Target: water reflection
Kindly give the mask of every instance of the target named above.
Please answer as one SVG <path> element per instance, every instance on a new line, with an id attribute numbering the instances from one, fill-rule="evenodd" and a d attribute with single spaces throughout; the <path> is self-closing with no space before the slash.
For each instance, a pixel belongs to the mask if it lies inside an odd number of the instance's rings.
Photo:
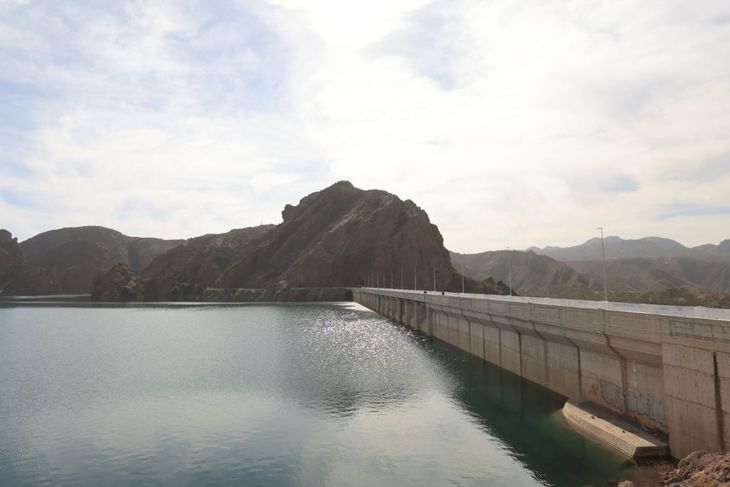
<path id="1" fill-rule="evenodd" d="M 525 380 L 515 374 L 473 357 L 450 345 L 435 341 L 429 343 L 434 355 L 458 381 L 459 387 L 454 392 L 460 403 L 484 429 L 507 444 L 515 456 L 531 468 L 541 480 L 554 485 L 582 485 L 588 482 L 600 483 L 616 476 L 618 469 L 627 465 L 627 461 L 571 430 L 563 420 L 561 411 L 565 398 L 542 387 Z"/>
<path id="2" fill-rule="evenodd" d="M 611 456 L 572 433 L 555 417 L 561 403 L 556 396 L 450 347 L 416 335 L 369 312 L 329 305 L 293 306 L 58 307 L 13 305 L 0 309 L 0 485 L 262 485 L 412 485 L 569 486 L 610 479 L 617 464 Z"/>

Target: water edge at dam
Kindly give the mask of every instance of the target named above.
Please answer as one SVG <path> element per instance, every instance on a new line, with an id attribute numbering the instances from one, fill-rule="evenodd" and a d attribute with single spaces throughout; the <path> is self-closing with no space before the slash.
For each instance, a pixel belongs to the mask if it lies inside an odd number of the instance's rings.
<path id="1" fill-rule="evenodd" d="M 615 412 L 661 435 L 668 435 L 672 456 L 679 458 L 697 450 L 726 451 L 730 441 L 726 424 L 730 424 L 730 310 L 551 299 L 427 292 L 391 289 L 355 288 L 352 293 L 356 301 L 385 316 L 441 340 L 569 398 L 592 402 Z"/>

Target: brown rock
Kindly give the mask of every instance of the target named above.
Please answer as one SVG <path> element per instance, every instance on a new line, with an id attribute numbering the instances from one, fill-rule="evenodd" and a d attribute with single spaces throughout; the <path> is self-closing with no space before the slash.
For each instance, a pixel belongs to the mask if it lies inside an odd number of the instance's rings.
<path id="1" fill-rule="evenodd" d="M 23 253 L 19 244 L 9 231 L 2 229 L 0 233 L 0 295 L 31 295 L 54 294 L 59 292 L 59 288 L 51 273 L 41 267 L 25 263 Z"/>
<path id="2" fill-rule="evenodd" d="M 730 486 L 730 454 L 710 453 L 699 451 L 690 454 L 679 462 L 676 469 L 666 474 L 662 481 L 662 485 L 668 487 L 696 487 L 719 486 L 726 487 Z"/>
<path id="3" fill-rule="evenodd" d="M 90 291 L 94 278 L 119 262 L 125 263 L 137 273 L 156 257 L 185 242 L 181 240 L 166 240 L 151 238 L 130 237 L 111 229 L 98 226 L 86 226 L 53 230 L 36 235 L 20 244 L 26 263 L 44 268 L 53 275 L 59 286 L 62 293 L 86 293 Z"/>
<path id="4" fill-rule="evenodd" d="M 8 269 L 12 267 L 23 263 L 23 254 L 18 243 L 16 238 L 13 238 L 11 233 L 4 229 L 0 229 L 0 272 Z"/>
<path id="5" fill-rule="evenodd" d="M 406 287 L 412 286 L 415 272 L 420 287 L 442 289 L 448 286 L 452 276 L 449 254 L 443 245 L 443 239 L 437 227 L 430 222 L 427 214 L 410 200 L 403 201 L 393 194 L 376 190 L 365 191 L 355 188 L 351 183 L 342 181 L 302 199 L 298 205 L 286 207 L 282 214 L 284 221 L 252 246 L 249 252 L 223 271 L 220 280 L 222 287 L 267 287 L 283 278 L 293 287 L 358 286 L 372 275 L 379 275 L 380 284 L 393 282 L 394 286 L 400 282 L 400 270 L 403 269 Z M 433 276 L 434 265 L 436 270 L 436 282 L 434 287 Z"/>
<path id="6" fill-rule="evenodd" d="M 119 263 L 110 268 L 108 272 L 96 278 L 94 281 L 91 293 L 91 297 L 93 301 L 108 301 L 116 302 L 137 301 L 142 299 L 144 290 L 143 284 L 134 271 L 127 264 Z"/>
<path id="7" fill-rule="evenodd" d="M 213 296 L 221 296 L 223 301 L 232 301 L 230 297 L 236 294 L 236 290 L 221 290 L 218 285 L 218 279 L 223 270 L 239 256 L 247 252 L 248 245 L 274 228 L 274 224 L 233 230 L 224 234 L 207 235 L 191 239 L 186 244 L 173 249 L 155 259 L 142 273 L 146 281 L 145 300 L 194 300 L 198 299 L 213 300 Z M 252 301 L 257 299 L 240 299 L 244 301 Z M 248 296 L 252 293 L 243 293 Z"/>
<path id="8" fill-rule="evenodd" d="M 376 281 L 381 285 L 401 287 L 401 269 L 405 288 L 413 288 L 415 277 L 419 289 L 461 290 L 461 278 L 453 272 L 448 251 L 443 247 L 443 239 L 437 227 L 430 222 L 427 214 L 410 200 L 403 201 L 393 194 L 377 190 L 363 191 L 348 182 L 342 181 L 302 199 L 297 206 L 287 205 L 282 213 L 283 221 L 279 226 L 266 226 L 237 230 L 227 234 L 200 237 L 155 259 L 142 275 L 148 280 L 145 298 L 151 300 L 179 299 L 304 300 L 329 300 L 344 299 L 347 295 L 345 288 Z M 508 292 L 491 281 L 478 282 L 468 278 L 469 291 Z M 335 288 L 341 291 L 322 291 L 326 288 Z"/>

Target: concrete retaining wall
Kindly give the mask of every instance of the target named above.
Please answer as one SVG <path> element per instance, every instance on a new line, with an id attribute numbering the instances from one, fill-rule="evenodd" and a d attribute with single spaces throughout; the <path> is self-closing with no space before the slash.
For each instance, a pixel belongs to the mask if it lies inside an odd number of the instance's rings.
<path id="1" fill-rule="evenodd" d="M 503 296 L 440 294 L 411 291 L 363 288 L 352 290 L 355 301 L 389 318 L 441 340 L 572 399 L 593 401 L 650 428 L 668 433 L 672 455 L 679 458 L 695 450 L 726 451 L 730 446 L 730 312 L 720 310 L 533 298 L 515 298 Z"/>

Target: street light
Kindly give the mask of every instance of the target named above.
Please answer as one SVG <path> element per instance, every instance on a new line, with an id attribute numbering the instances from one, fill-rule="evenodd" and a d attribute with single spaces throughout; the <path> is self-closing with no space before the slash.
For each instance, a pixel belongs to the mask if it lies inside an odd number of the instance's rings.
<path id="1" fill-rule="evenodd" d="M 508 275 L 509 291 L 509 295 L 512 296 L 512 274 L 511 269 L 512 259 L 511 250 L 509 246 L 507 247 L 508 255 Z"/>
<path id="2" fill-rule="evenodd" d="M 602 257 L 603 270 L 604 290 L 604 300 L 608 303 L 607 279 L 606 259 L 605 252 L 604 235 L 604 231 L 603 227 L 596 227 L 596 229 L 600 230 L 601 239 Z"/>
<path id="3" fill-rule="evenodd" d="M 465 284 L 464 271 L 464 267 L 462 263 L 461 267 L 461 271 L 462 289 L 462 294 L 466 293 L 465 292 Z"/>

